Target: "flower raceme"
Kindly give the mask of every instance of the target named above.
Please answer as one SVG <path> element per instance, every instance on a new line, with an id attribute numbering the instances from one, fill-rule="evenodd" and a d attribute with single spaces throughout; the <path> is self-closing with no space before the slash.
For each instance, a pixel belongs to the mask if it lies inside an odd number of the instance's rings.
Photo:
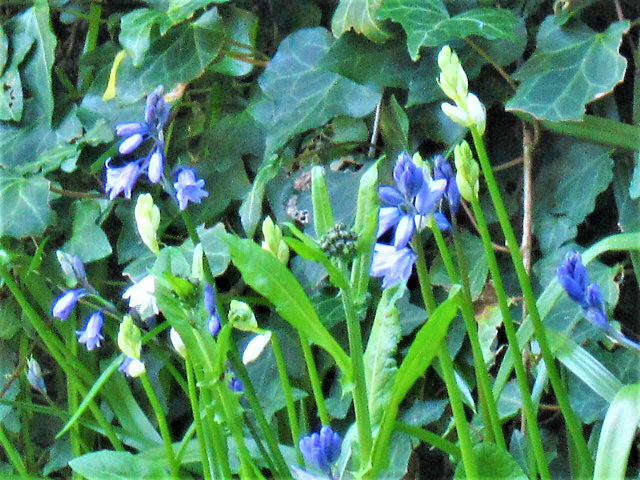
<path id="1" fill-rule="evenodd" d="M 90 316 L 87 321 L 84 330 L 77 330 L 76 333 L 78 336 L 78 341 L 86 346 L 87 350 L 90 351 L 101 346 L 101 341 L 105 339 L 101 334 L 101 330 L 104 323 L 104 319 L 101 312 L 97 311 Z"/>
<path id="2" fill-rule="evenodd" d="M 320 477 L 311 474 L 296 466 L 293 466 L 293 470 L 297 477 L 301 479 L 313 479 L 328 478 L 333 479 L 331 470 L 332 464 L 336 462 L 340 456 L 342 447 L 342 438 L 328 426 L 322 426 L 319 432 L 316 432 L 301 438 L 299 442 L 299 448 L 307 464 L 321 471 L 327 477 Z"/>

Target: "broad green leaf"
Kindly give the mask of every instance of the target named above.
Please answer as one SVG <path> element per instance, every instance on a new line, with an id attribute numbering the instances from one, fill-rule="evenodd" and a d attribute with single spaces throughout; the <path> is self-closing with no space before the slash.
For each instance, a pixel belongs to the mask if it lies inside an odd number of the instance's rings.
<path id="1" fill-rule="evenodd" d="M 29 235 L 40 235 L 52 220 L 52 211 L 49 204 L 50 199 L 49 182 L 43 175 L 36 175 L 24 177 L 11 170 L 0 168 L 0 237 L 6 235 L 14 237 L 21 237 Z"/>
<path id="2" fill-rule="evenodd" d="M 282 41 L 277 52 L 259 79 L 259 84 L 266 97 L 252 107 L 251 113 L 265 128 L 268 152 L 273 152 L 281 147 L 294 135 L 323 125 L 334 117 L 341 115 L 360 117 L 368 114 L 374 109 L 380 98 L 380 93 L 372 88 L 359 85 L 336 74 L 323 72 L 316 66 L 329 49 L 333 41 L 329 32 L 321 27 L 294 32 Z"/>
<path id="3" fill-rule="evenodd" d="M 622 480 L 626 478 L 627 463 L 632 444 L 635 438 L 640 418 L 640 384 L 625 385 L 617 392 L 610 405 L 603 423 L 597 450 L 593 478 L 598 480 L 602 479 L 613 480 L 618 479 Z"/>
<path id="4" fill-rule="evenodd" d="M 258 27 L 259 19 L 252 12 L 234 7 L 227 12 L 224 18 L 226 30 L 227 40 L 238 42 L 255 48 L 258 31 Z M 234 76 L 242 76 L 247 75 L 253 71 L 254 67 L 251 63 L 225 55 L 223 58 L 211 65 L 211 70 L 222 74 Z M 244 48 L 227 44 L 225 53 L 233 53 L 248 57 L 252 57 L 252 52 Z"/>
<path id="5" fill-rule="evenodd" d="M 57 41 L 51 28 L 50 19 L 49 2 L 45 0 L 36 0 L 33 7 L 17 17 L 13 29 L 16 33 L 20 32 L 31 36 L 35 41 L 34 47 L 29 58 L 24 67 L 23 76 L 24 84 L 31 96 L 33 102 L 38 104 L 43 123 L 50 127 L 54 108 L 53 91 L 51 74 L 55 58 L 55 52 Z"/>
<path id="6" fill-rule="evenodd" d="M 120 25 L 119 42 L 126 50 L 131 57 L 134 66 L 139 67 L 151 43 L 151 30 L 155 25 L 159 25 L 161 30 L 166 31 L 171 24 L 168 17 L 164 13 L 157 10 L 147 9 L 136 9 L 122 16 Z"/>
<path id="7" fill-rule="evenodd" d="M 175 24 L 187 19 L 193 15 L 196 10 L 206 7 L 211 4 L 216 4 L 225 3 L 230 0 L 169 0 L 169 6 L 166 12 L 172 23 Z"/>
<path id="8" fill-rule="evenodd" d="M 322 324 L 311 302 L 298 282 L 288 269 L 271 254 L 252 241 L 238 238 L 232 235 L 227 235 L 222 238 L 228 245 L 234 265 L 239 269 L 245 281 L 255 290 L 273 303 L 278 313 L 295 328 L 307 336 L 310 340 L 326 350 L 333 358 L 345 377 L 350 378 L 350 360 L 344 351 Z"/>
<path id="9" fill-rule="evenodd" d="M 376 18 L 376 12 L 384 1 L 380 0 L 341 0 L 334 14 L 331 24 L 331 28 L 334 35 L 339 37 L 344 33 L 352 29 L 356 32 L 365 36 L 374 42 L 383 43 L 391 36 L 379 23 Z"/>
<path id="10" fill-rule="evenodd" d="M 8 63 L 8 53 L 9 41 L 5 32 L 1 25 L 0 28 L 0 76 L 3 72 L 5 67 Z"/>
<path id="11" fill-rule="evenodd" d="M 225 272 L 231 259 L 225 241 L 224 243 L 225 228 L 223 224 L 219 223 L 209 229 L 202 225 L 197 227 L 196 230 L 199 236 L 213 276 L 219 276 Z M 191 263 L 194 252 L 194 246 L 192 241 L 188 238 L 179 248 L 183 253 L 187 263 Z"/>
<path id="12" fill-rule="evenodd" d="M 581 120 L 585 113 L 585 105 L 612 91 L 616 84 L 623 80 L 626 69 L 626 60 L 618 53 L 623 35 L 629 28 L 628 21 L 612 23 L 604 32 L 597 32 L 580 23 L 564 29 L 555 22 L 553 16 L 548 16 L 540 27 L 537 37 L 536 51 L 513 76 L 521 82 L 515 96 L 505 104 L 507 110 L 528 112 L 538 119 L 554 121 L 573 120 Z"/>
<path id="13" fill-rule="evenodd" d="M 11 60 L 7 67 L 6 71 L 0 75 L 0 120 L 9 120 L 18 121 L 22 118 L 24 99 L 22 84 L 18 68 L 31 48 L 34 42 L 34 38 L 30 35 L 26 33 L 18 31 L 11 35 Z M 2 48 L 2 44 L 0 40 L 0 51 Z"/>
<path id="14" fill-rule="evenodd" d="M 385 148 L 388 153 L 390 152 L 395 156 L 400 152 L 409 150 L 409 121 L 406 113 L 398 103 L 394 95 L 391 95 L 387 102 L 384 102 L 381 107 L 380 122 L 380 128 L 385 144 Z"/>
<path id="15" fill-rule="evenodd" d="M 111 254 L 112 250 L 108 239 L 105 233 L 97 223 L 102 212 L 101 204 L 98 200 L 92 199 L 79 200 L 74 203 L 72 209 L 72 214 L 73 220 L 71 237 L 64 246 L 63 249 L 70 254 L 79 256 L 83 262 L 88 263 L 105 257 Z"/>
<path id="16" fill-rule="evenodd" d="M 474 446 L 473 450 L 478 462 L 477 462 L 479 478 L 490 478 L 494 480 L 500 479 L 511 480 L 526 480 L 529 478 L 523 471 L 518 463 L 509 452 L 492 443 L 483 442 Z M 466 478 L 463 466 L 461 462 L 456 469 L 453 479 L 458 480 Z"/>
<path id="17" fill-rule="evenodd" d="M 367 386 L 367 393 L 372 429 L 376 430 L 387 407 L 397 367 L 395 356 L 398 343 L 401 337 L 399 313 L 395 303 L 404 295 L 406 290 L 404 286 L 397 286 L 385 290 L 377 306 L 376 313 L 364 356 L 365 378 Z"/>
<path id="18" fill-rule="evenodd" d="M 319 238 L 326 234 L 335 224 L 334 218 L 323 167 L 319 166 L 312 167 L 311 176 L 312 201 L 313 207 L 313 218 L 316 234 Z"/>
<path id="19" fill-rule="evenodd" d="M 140 480 L 163 479 L 169 478 L 164 468 L 163 462 L 147 460 L 128 452 L 119 452 L 106 450 L 102 450 L 86 454 L 76 458 L 69 462 L 69 466 L 77 473 L 90 480 L 126 480 L 135 478 Z"/>
<path id="20" fill-rule="evenodd" d="M 610 156 L 611 152 L 608 148 L 564 137 L 556 137 L 545 144 L 543 157 L 548 160 L 535 181 L 535 190 L 546 192 L 535 201 L 534 214 L 534 232 L 538 239 L 540 247 L 545 254 L 551 253 L 567 241 L 573 239 L 577 232 L 577 227 L 594 209 L 597 196 L 607 188 L 612 178 L 613 161 Z"/>
<path id="21" fill-rule="evenodd" d="M 401 24 L 407 34 L 407 44 L 412 60 L 418 60 L 420 48 L 424 46 L 435 47 L 445 44 L 455 39 L 460 39 L 475 35 L 491 40 L 504 38 L 515 41 L 518 20 L 509 10 L 496 8 L 479 8 L 466 11 L 451 18 L 444 3 L 440 0 L 386 0 L 377 13 L 380 18 L 388 18 Z"/>
<path id="22" fill-rule="evenodd" d="M 224 40 L 224 24 L 216 9 L 206 12 L 194 21 L 173 27 L 163 36 L 154 41 L 151 45 L 139 67 L 135 68 L 129 56 L 121 64 L 118 72 L 117 93 L 117 100 L 121 102 L 132 103 L 152 91 L 159 85 L 163 85 L 168 90 L 178 83 L 191 81 L 201 75 L 205 69 L 220 53 Z"/>
<path id="23" fill-rule="evenodd" d="M 270 181 L 278 174 L 277 156 L 264 162 L 254 180 L 251 190 L 240 207 L 239 211 L 241 222 L 247 236 L 252 237 L 262 214 L 262 203 L 264 199 L 266 185 Z"/>

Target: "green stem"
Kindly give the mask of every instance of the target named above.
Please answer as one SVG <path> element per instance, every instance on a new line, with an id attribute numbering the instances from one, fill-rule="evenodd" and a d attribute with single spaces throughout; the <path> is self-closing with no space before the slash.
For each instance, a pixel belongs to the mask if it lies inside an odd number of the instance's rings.
<path id="1" fill-rule="evenodd" d="M 472 479 L 478 479 L 479 477 L 476 459 L 473 449 L 468 423 L 464 409 L 461 393 L 456 383 L 454 367 L 445 337 L 438 347 L 438 355 L 454 418 L 464 465 L 466 477 Z M 429 317 L 437 307 L 430 276 L 427 268 L 423 246 L 418 233 L 415 233 L 411 244 L 417 256 L 416 264 L 422 297 Z"/>
<path id="2" fill-rule="evenodd" d="M 296 453 L 298 464 L 303 465 L 303 458 L 299 449 L 298 442 L 300 437 L 299 426 L 292 389 L 286 366 L 286 362 L 284 358 L 279 340 L 276 333 L 273 333 L 271 341 L 280 379 L 284 394 L 289 424 L 292 440 Z"/>
<path id="3" fill-rule="evenodd" d="M 394 430 L 402 432 L 417 438 L 454 457 L 458 462 L 461 457 L 461 451 L 455 444 L 445 439 L 441 436 L 423 428 L 411 425 L 398 421 L 394 422 Z"/>
<path id="4" fill-rule="evenodd" d="M 299 339 L 308 373 L 317 410 L 317 414 L 320 420 L 323 425 L 330 425 L 330 420 L 322 390 L 322 387 L 319 375 L 311 347 L 307 338 L 304 334 L 298 331 Z"/>
<path id="5" fill-rule="evenodd" d="M 581 422 L 571 407 L 567 393 L 563 386 L 554 358 L 547 339 L 545 329 L 538 310 L 535 297 L 529 276 L 525 268 L 517 239 L 514 232 L 487 154 L 483 139 L 476 127 L 472 125 L 471 131 L 483 174 L 502 230 L 506 240 L 527 307 L 536 338 L 539 344 L 543 359 L 546 365 L 550 381 L 569 430 L 581 458 L 584 475 L 590 476 L 593 469 L 593 461 L 583 434 Z"/>
<path id="6" fill-rule="evenodd" d="M 213 463 L 214 468 L 220 470 L 220 476 L 224 479 L 233 479 L 233 474 L 230 467 L 228 456 L 228 449 L 226 441 L 226 437 L 220 425 L 212 415 L 212 411 L 208 408 L 211 404 L 210 389 L 206 388 L 201 388 L 202 402 L 204 406 L 205 418 L 210 428 L 206 431 L 211 435 L 208 439 L 213 446 L 217 461 Z M 199 377 L 203 380 L 202 375 Z M 218 478 L 217 475 L 213 477 Z"/>
<path id="7" fill-rule="evenodd" d="M 6 435 L 4 428 L 0 421 L 0 442 L 8 458 L 15 469 L 20 474 L 21 478 L 31 478 L 23 462 L 19 453 L 16 449 L 11 441 Z"/>
<path id="8" fill-rule="evenodd" d="M 248 373 L 244 365 L 241 361 L 236 345 L 233 342 L 229 353 L 232 366 L 237 375 L 243 383 L 245 388 L 245 397 L 249 403 L 251 409 L 256 417 L 261 432 L 269 448 L 270 453 L 278 468 L 278 475 L 283 478 L 290 478 L 289 468 L 279 448 L 277 440 L 271 427 L 265 416 Z M 184 210 L 180 213 L 190 238 L 195 245 L 201 243 L 199 235 L 193 224 L 193 220 L 188 210 Z M 203 267 L 205 279 L 212 287 L 216 292 L 215 281 L 205 253 L 203 256 Z M 216 293 L 217 307 L 222 325 L 226 324 L 227 320 L 226 316 L 226 312 L 222 307 L 220 295 Z"/>
<path id="9" fill-rule="evenodd" d="M 79 406 L 78 391 L 76 383 L 72 377 L 67 376 L 67 397 L 69 414 L 70 416 L 77 411 Z M 70 435 L 71 450 L 73 458 L 77 458 L 82 454 L 80 446 L 80 429 L 77 423 L 71 428 Z M 68 321 L 68 336 L 67 338 L 68 346 L 74 359 L 77 359 L 78 351 L 78 345 L 75 330 L 73 327 L 74 323 L 72 321 Z M 79 474 L 74 471 L 72 475 L 73 480 L 81 478 Z"/>
<path id="10" fill-rule="evenodd" d="M 188 394 L 193 415 L 198 442 L 200 450 L 203 474 L 203 478 L 206 480 L 210 480 L 215 476 L 210 463 L 209 459 L 204 431 L 198 397 L 193 366 L 188 356 L 188 351 L 185 359 L 188 389 Z"/>
<path id="11" fill-rule="evenodd" d="M 70 356 L 68 351 L 43 320 L 27 299 L 26 297 L 7 269 L 6 266 L 0 263 L 0 276 L 20 306 L 22 311 L 30 322 L 31 325 L 41 339 L 56 362 L 62 368 L 66 375 L 72 378 L 76 383 L 76 387 L 81 396 L 87 396 L 88 390 L 80 380 L 77 375 L 85 373 L 89 375 L 86 371 L 73 365 L 67 360 Z M 124 446 L 116 435 L 112 427 L 106 420 L 94 401 L 89 403 L 89 407 L 94 417 L 115 449 L 119 451 L 124 451 Z"/>
<path id="12" fill-rule="evenodd" d="M 544 479 L 550 479 L 550 473 L 548 469 L 538 425 L 536 408 L 534 407 L 529 387 L 527 374 L 518 341 L 515 327 L 509 307 L 509 301 L 504 286 L 496 257 L 494 252 L 488 227 L 484 214 L 478 200 L 473 200 L 471 204 L 477 221 L 493 282 L 500 310 L 507 339 L 513 355 L 517 381 L 520 389 L 527 426 L 528 435 L 540 472 L 540 476 Z"/>
<path id="13" fill-rule="evenodd" d="M 366 385 L 366 379 L 364 369 L 363 354 L 364 354 L 360 324 L 359 320 L 356 314 L 352 298 L 348 289 L 343 289 L 341 293 L 344 311 L 345 311 L 349 342 L 350 354 L 355 385 L 353 391 L 353 399 L 360 446 L 361 463 L 360 468 L 367 467 L 371 459 L 372 444 L 373 442 L 372 437 L 370 415 L 368 405 Z"/>
<path id="14" fill-rule="evenodd" d="M 145 372 L 139 377 L 157 419 L 169 465 L 171 476 L 175 478 L 180 478 L 180 466 L 176 461 L 167 420 L 154 389 L 149 380 L 147 373 Z"/>
<path id="15" fill-rule="evenodd" d="M 461 283 L 463 288 L 463 300 L 461 304 L 461 309 L 472 350 L 476 378 L 478 383 L 481 411 L 486 427 L 486 439 L 490 442 L 495 441 L 497 445 L 506 450 L 507 448 L 495 400 L 492 389 L 487 366 L 482 352 L 471 294 L 468 265 L 459 240 L 456 218 L 452 214 L 453 234 L 453 240 L 461 276 L 453 266 L 452 256 L 439 228 L 435 225 L 433 229 L 435 240 L 452 283 Z"/>

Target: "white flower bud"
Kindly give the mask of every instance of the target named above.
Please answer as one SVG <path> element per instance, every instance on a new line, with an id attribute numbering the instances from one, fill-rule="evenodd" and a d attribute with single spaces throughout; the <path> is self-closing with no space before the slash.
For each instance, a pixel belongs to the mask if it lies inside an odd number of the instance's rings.
<path id="1" fill-rule="evenodd" d="M 171 326 L 170 333 L 170 339 L 173 347 L 176 351 L 182 358 L 186 358 L 186 347 L 181 338 L 178 332 Z"/>
<path id="2" fill-rule="evenodd" d="M 160 212 L 158 208 L 154 203 L 151 195 L 147 193 L 139 196 L 135 208 L 135 216 L 137 228 L 141 238 L 144 243 L 153 253 L 158 254 L 160 250 L 158 244 L 156 237 L 156 233 L 160 223 Z"/>
<path id="3" fill-rule="evenodd" d="M 470 120 L 472 124 L 476 126 L 480 134 L 483 135 L 485 130 L 486 124 L 486 110 L 484 106 L 476 95 L 470 92 L 467 96 L 467 112 Z"/>
<path id="4" fill-rule="evenodd" d="M 468 127 L 470 122 L 467 112 L 460 107 L 454 105 L 449 103 L 442 103 L 441 106 L 442 111 L 452 120 L 456 123 L 463 126 Z"/>
<path id="5" fill-rule="evenodd" d="M 243 353 L 242 358 L 242 362 L 246 365 L 255 361 L 262 353 L 267 345 L 270 341 L 271 337 L 271 332 L 267 331 L 266 333 L 257 335 L 253 337 L 247 345 Z"/>

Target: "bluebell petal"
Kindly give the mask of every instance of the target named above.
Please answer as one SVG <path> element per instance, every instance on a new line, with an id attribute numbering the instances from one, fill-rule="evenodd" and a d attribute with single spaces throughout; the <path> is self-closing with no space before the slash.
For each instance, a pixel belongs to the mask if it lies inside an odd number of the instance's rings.
<path id="1" fill-rule="evenodd" d="M 326 480 L 326 477 L 317 476 L 304 470 L 300 468 L 295 465 L 291 465 L 291 469 L 296 480 Z"/>
<path id="2" fill-rule="evenodd" d="M 377 243 L 374 247 L 374 253 L 371 268 L 371 275 L 375 277 L 383 277 L 383 288 L 388 288 L 400 282 L 406 283 L 411 275 L 416 258 L 416 254 L 408 248 L 397 250 L 392 246 Z"/>
<path id="3" fill-rule="evenodd" d="M 144 135 L 138 133 L 128 137 L 119 144 L 118 151 L 121 155 L 126 155 L 131 153 L 141 145 L 144 139 Z"/>
<path id="4" fill-rule="evenodd" d="M 416 198 L 415 204 L 417 212 L 423 215 L 427 215 L 431 213 L 435 210 L 436 205 L 442 197 L 446 188 L 446 180 L 442 179 L 437 180 L 433 180 L 424 183 Z"/>
<path id="5" fill-rule="evenodd" d="M 449 221 L 445 215 L 440 212 L 436 212 L 433 214 L 436 221 L 436 223 L 438 227 L 441 231 L 448 231 L 451 229 L 451 225 Z"/>
<path id="6" fill-rule="evenodd" d="M 415 230 L 414 215 L 412 214 L 406 214 L 401 217 L 396 228 L 394 239 L 394 245 L 397 250 L 404 248 L 408 244 L 412 237 Z"/>
<path id="7" fill-rule="evenodd" d="M 586 302 L 589 307 L 595 309 L 604 310 L 604 301 L 599 285 L 592 283 L 588 285 L 586 292 Z"/>
<path id="8" fill-rule="evenodd" d="M 405 200 L 404 196 L 395 188 L 387 185 L 383 185 L 378 188 L 378 194 L 381 200 L 386 204 L 392 206 L 397 207 L 403 204 Z"/>
<path id="9" fill-rule="evenodd" d="M 153 183 L 159 182 L 162 177 L 164 165 L 164 155 L 162 149 L 158 146 L 156 146 L 151 154 L 148 169 L 148 176 L 149 180 Z"/>
<path id="10" fill-rule="evenodd" d="M 129 137 L 136 134 L 147 135 L 149 132 L 149 125 L 145 122 L 129 122 L 127 123 L 123 123 L 116 125 L 115 130 L 117 136 Z"/>
<path id="11" fill-rule="evenodd" d="M 377 237 L 378 238 L 388 230 L 396 225 L 399 221 L 403 214 L 398 208 L 392 207 L 381 207 L 379 211 L 378 220 L 379 218 Z"/>
<path id="12" fill-rule="evenodd" d="M 606 315 L 603 310 L 593 308 L 589 308 L 584 311 L 587 318 L 596 326 L 602 329 L 607 330 L 611 327 L 607 319 Z"/>

